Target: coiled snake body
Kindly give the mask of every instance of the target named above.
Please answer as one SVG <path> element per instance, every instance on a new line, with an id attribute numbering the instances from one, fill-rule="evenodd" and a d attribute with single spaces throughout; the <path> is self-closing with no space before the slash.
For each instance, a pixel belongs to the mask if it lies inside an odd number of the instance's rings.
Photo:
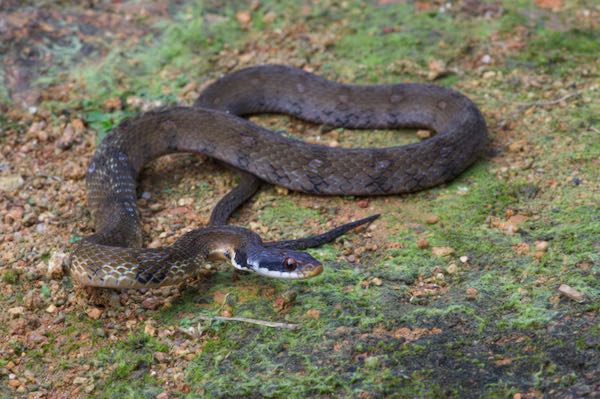
<path id="1" fill-rule="evenodd" d="M 362 86 L 335 83 L 295 68 L 275 65 L 265 65 L 240 70 L 222 78 L 205 89 L 193 107 L 175 107 L 148 112 L 120 124 L 103 141 L 94 155 L 87 172 L 88 201 L 95 221 L 96 233 L 80 241 L 72 254 L 70 270 L 74 280 L 82 285 L 119 288 L 149 287 L 172 284 L 193 275 L 199 264 L 210 258 L 228 259 L 238 269 L 249 270 L 273 277 L 304 278 L 318 274 L 323 268 L 315 258 L 298 250 L 321 244 L 372 218 L 346 225 L 320 236 L 293 241 L 263 243 L 259 236 L 243 228 L 224 225 L 229 214 L 256 190 L 257 185 L 251 183 L 244 185 L 221 202 L 210 226 L 186 233 L 170 247 L 143 250 L 139 216 L 136 204 L 136 179 L 144 164 L 159 156 L 175 152 L 200 152 L 237 168 L 252 182 L 253 176 L 270 183 L 306 193 L 333 195 L 378 195 L 413 192 L 431 187 L 456 177 L 480 155 L 487 139 L 486 124 L 477 107 L 466 96 L 451 90 L 427 84 L 405 84 Z M 419 143 L 398 147 L 363 149 L 331 148 L 290 139 L 238 117 L 258 113 L 285 113 L 307 121 L 336 127 L 359 128 L 429 128 L 437 134 Z"/>

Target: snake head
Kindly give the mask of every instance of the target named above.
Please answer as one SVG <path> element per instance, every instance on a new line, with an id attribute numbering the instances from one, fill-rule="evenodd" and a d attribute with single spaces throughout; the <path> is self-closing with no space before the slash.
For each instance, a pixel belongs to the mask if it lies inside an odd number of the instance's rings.
<path id="1" fill-rule="evenodd" d="M 316 276 L 322 272 L 323 268 L 322 264 L 308 253 L 292 250 L 258 246 L 253 246 L 243 250 L 239 250 L 232 254 L 230 258 L 232 264 L 236 269 L 254 272 L 261 275 L 274 278 L 289 279 L 306 279 Z"/>

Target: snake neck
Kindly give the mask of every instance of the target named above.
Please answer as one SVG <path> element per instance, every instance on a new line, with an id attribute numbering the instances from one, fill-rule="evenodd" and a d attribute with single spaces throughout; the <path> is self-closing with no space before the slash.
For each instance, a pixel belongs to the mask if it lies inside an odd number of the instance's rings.
<path id="1" fill-rule="evenodd" d="M 185 234 L 176 241 L 171 247 L 172 252 L 183 258 L 192 258 L 199 262 L 206 260 L 231 260 L 235 254 L 246 250 L 246 248 L 259 245 L 263 242 L 258 235 L 247 229 L 234 226 L 214 226 L 191 231 Z"/>
<path id="2" fill-rule="evenodd" d="M 169 247 L 157 248 L 131 248 L 109 245 L 112 240 L 104 241 L 106 234 L 95 235 L 81 241 L 76 247 L 71 257 L 70 268 L 74 281 L 82 285 L 113 288 L 139 288 L 175 284 L 194 274 L 207 260 L 228 260 L 233 261 L 235 254 L 244 253 L 249 248 L 260 246 L 262 242 L 259 236 L 249 230 L 233 226 L 218 226 L 196 229 L 185 234 Z"/>

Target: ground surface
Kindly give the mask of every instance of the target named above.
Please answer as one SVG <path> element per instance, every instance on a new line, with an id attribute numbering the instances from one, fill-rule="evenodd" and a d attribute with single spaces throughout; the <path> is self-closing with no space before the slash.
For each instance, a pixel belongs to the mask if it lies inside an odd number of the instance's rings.
<path id="1" fill-rule="evenodd" d="M 600 7 L 595 1 L 479 1 L 435 2 L 382 0 L 370 2 L 321 0 L 298 5 L 294 1 L 206 2 L 84 2 L 10 1 L 0 4 L 2 62 L 0 92 L 0 307 L 0 396 L 45 397 L 392 397 L 511 397 L 516 398 L 600 396 L 600 195 L 600 89 L 597 56 L 600 52 Z M 216 272 L 185 286 L 152 291 L 110 292 L 101 297 L 76 290 L 60 270 L 60 254 L 93 229 L 85 203 L 83 175 L 98 139 L 123 118 L 164 104 L 190 104 L 204 85 L 222 74 L 245 66 L 269 62 L 295 65 L 338 81 L 366 83 L 429 81 L 461 90 L 479 105 L 487 119 L 492 140 L 484 158 L 451 184 L 413 195 L 376 198 L 319 198 L 266 187 L 234 217 L 233 223 L 251 227 L 268 239 L 297 237 L 373 213 L 384 214 L 369 230 L 352 234 L 311 252 L 327 266 L 324 274 L 310 281 L 288 283 L 232 273 L 231 267 L 216 265 Z M 234 183 L 236 177 L 204 157 L 181 155 L 164 158 L 149 166 L 141 182 L 140 201 L 148 245 L 172 243 L 187 227 L 205 224 L 211 207 Z M 311 141 L 346 146 L 379 146 L 420 140 L 415 133 L 328 131 L 284 117 L 260 117 L 255 121 Z M 291 331 L 235 322 L 197 321 L 197 315 L 236 316 L 300 324 L 299 330 Z"/>

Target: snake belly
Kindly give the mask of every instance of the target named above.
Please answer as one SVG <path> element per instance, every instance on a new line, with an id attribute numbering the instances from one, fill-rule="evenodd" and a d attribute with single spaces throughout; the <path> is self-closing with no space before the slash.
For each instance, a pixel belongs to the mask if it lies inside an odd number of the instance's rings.
<path id="1" fill-rule="evenodd" d="M 427 84 L 351 85 L 333 82 L 298 69 L 279 65 L 263 65 L 240 70 L 225 76 L 206 88 L 192 107 L 177 106 L 150 111 L 120 123 L 101 143 L 89 164 L 86 179 L 89 206 L 94 220 L 96 233 L 81 240 L 72 253 L 70 269 L 73 280 L 82 285 L 119 288 L 152 287 L 177 283 L 194 274 L 201 262 L 226 252 L 229 247 L 244 240 L 261 240 L 257 236 L 247 234 L 232 226 L 213 226 L 188 232 L 168 248 L 143 249 L 139 212 L 136 205 L 136 180 L 144 165 L 154 158 L 174 152 L 192 152 L 201 153 L 248 172 L 269 183 L 305 193 L 329 195 L 379 195 L 409 193 L 429 188 L 455 178 L 481 155 L 487 141 L 486 123 L 475 104 L 465 96 L 453 90 Z M 384 148 L 335 148 L 302 142 L 261 127 L 240 117 L 260 113 L 283 113 L 311 122 L 330 126 L 361 129 L 426 128 L 435 131 L 434 137 L 414 144 Z"/>

